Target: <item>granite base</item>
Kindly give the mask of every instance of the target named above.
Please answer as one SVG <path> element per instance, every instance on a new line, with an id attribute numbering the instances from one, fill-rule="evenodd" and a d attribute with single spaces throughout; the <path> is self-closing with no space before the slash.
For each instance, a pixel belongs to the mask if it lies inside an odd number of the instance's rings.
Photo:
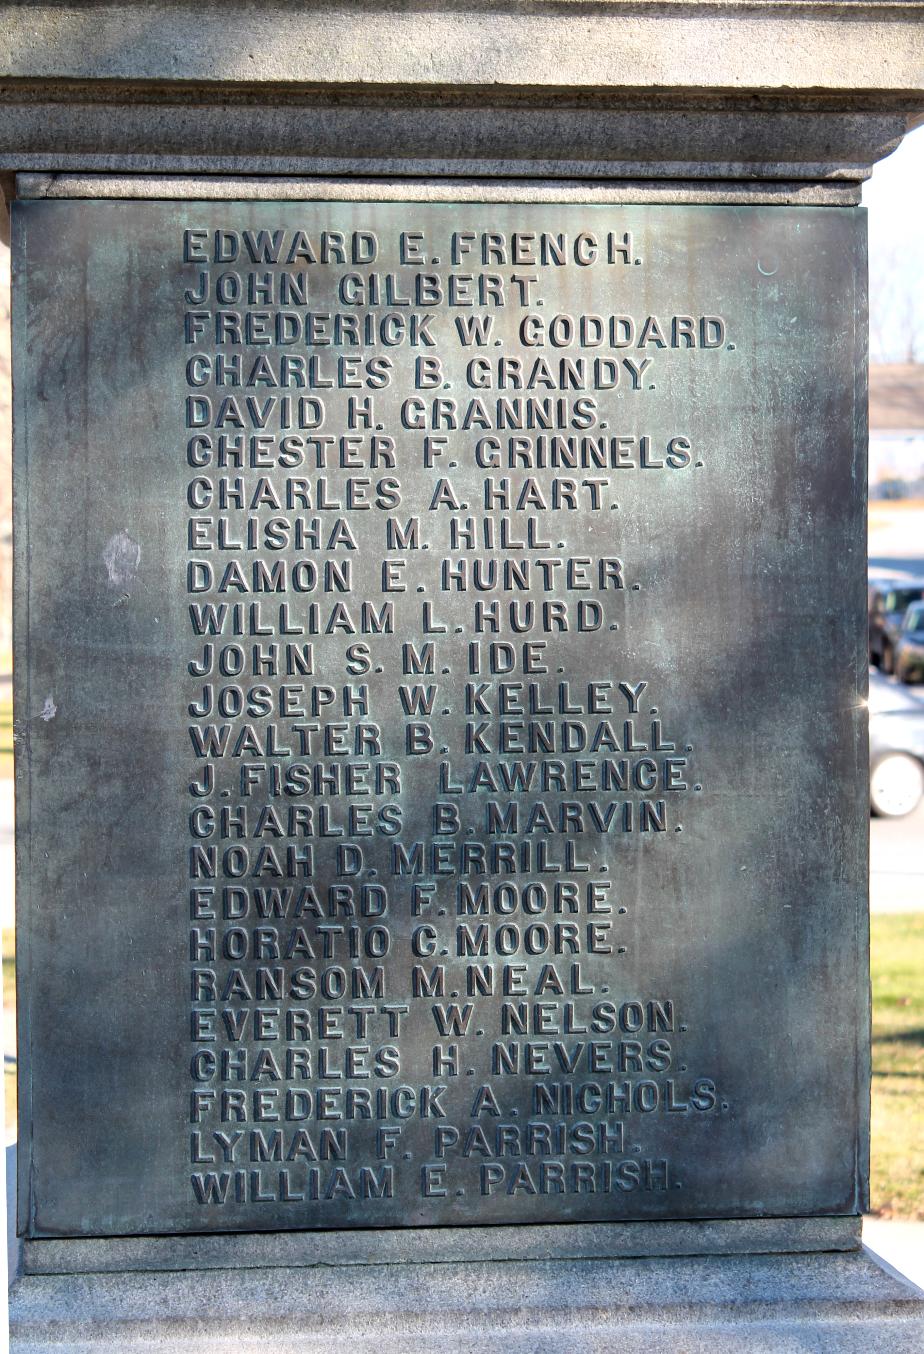
<path id="1" fill-rule="evenodd" d="M 236 1354 L 270 1350 L 275 1354 L 376 1350 L 376 1354 L 461 1354 L 501 1343 L 506 1354 L 610 1354 L 747 1351 L 756 1354 L 854 1353 L 918 1354 L 924 1347 L 924 1294 L 866 1250 L 850 1253 L 448 1263 L 111 1274 L 31 1275 L 17 1279 L 10 1294 L 12 1354 L 86 1354 L 109 1351 L 155 1350 L 181 1354 Z"/>

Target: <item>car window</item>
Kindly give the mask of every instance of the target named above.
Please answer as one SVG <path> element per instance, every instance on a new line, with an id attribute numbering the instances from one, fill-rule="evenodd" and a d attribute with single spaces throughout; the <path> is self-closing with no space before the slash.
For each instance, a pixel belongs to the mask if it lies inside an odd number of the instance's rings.
<path id="1" fill-rule="evenodd" d="M 902 629 L 907 632 L 914 633 L 924 633 L 924 607 L 920 604 L 916 604 L 908 608 L 903 620 Z"/>
<path id="2" fill-rule="evenodd" d="M 890 590 L 885 596 L 885 610 L 891 613 L 903 611 L 913 602 L 920 600 L 924 594 L 924 588 L 918 586 L 913 588 L 905 588 Z"/>

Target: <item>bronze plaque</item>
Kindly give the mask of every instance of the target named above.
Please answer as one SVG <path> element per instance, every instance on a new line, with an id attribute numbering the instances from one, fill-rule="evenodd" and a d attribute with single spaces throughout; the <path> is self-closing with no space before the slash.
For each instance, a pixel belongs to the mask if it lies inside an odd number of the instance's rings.
<path id="1" fill-rule="evenodd" d="M 23 1227 L 36 1236 L 856 1213 L 863 1202 L 868 1061 L 865 962 L 864 354 L 863 213 L 850 209 L 345 203 L 31 202 L 15 206 L 17 702 Z"/>

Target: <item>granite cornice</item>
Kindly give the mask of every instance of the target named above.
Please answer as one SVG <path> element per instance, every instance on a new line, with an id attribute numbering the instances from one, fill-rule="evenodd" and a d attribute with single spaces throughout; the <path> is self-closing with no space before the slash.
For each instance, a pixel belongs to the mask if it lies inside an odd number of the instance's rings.
<path id="1" fill-rule="evenodd" d="M 132 4 L 117 0 L 84 3 L 0 3 L 0 171 L 433 176 L 814 181 L 860 180 L 924 115 L 924 5 L 916 0 L 528 0 L 502 4 L 494 0 L 311 4 L 241 0 Z"/>
<path id="2" fill-rule="evenodd" d="M 196 82 L 214 85 L 441 85 L 587 88 L 708 91 L 719 87 L 740 91 L 891 93 L 918 100 L 924 95 L 924 8 L 910 0 L 845 0 L 776 0 L 549 0 L 499 4 L 496 0 L 414 3 L 257 4 L 252 0 L 132 4 L 94 1 L 84 4 L 0 4 L 0 77 L 50 81 Z"/>

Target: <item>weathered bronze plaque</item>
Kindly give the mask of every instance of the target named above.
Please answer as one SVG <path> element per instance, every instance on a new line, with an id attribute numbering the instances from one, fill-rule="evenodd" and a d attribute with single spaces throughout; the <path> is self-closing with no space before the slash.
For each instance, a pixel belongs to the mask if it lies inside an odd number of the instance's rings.
<path id="1" fill-rule="evenodd" d="M 39 202 L 15 207 L 17 701 L 24 1225 L 31 1236 L 854 1213 L 862 1204 L 867 1063 L 865 948 L 864 544 L 862 214 L 850 209 L 366 204 Z"/>

